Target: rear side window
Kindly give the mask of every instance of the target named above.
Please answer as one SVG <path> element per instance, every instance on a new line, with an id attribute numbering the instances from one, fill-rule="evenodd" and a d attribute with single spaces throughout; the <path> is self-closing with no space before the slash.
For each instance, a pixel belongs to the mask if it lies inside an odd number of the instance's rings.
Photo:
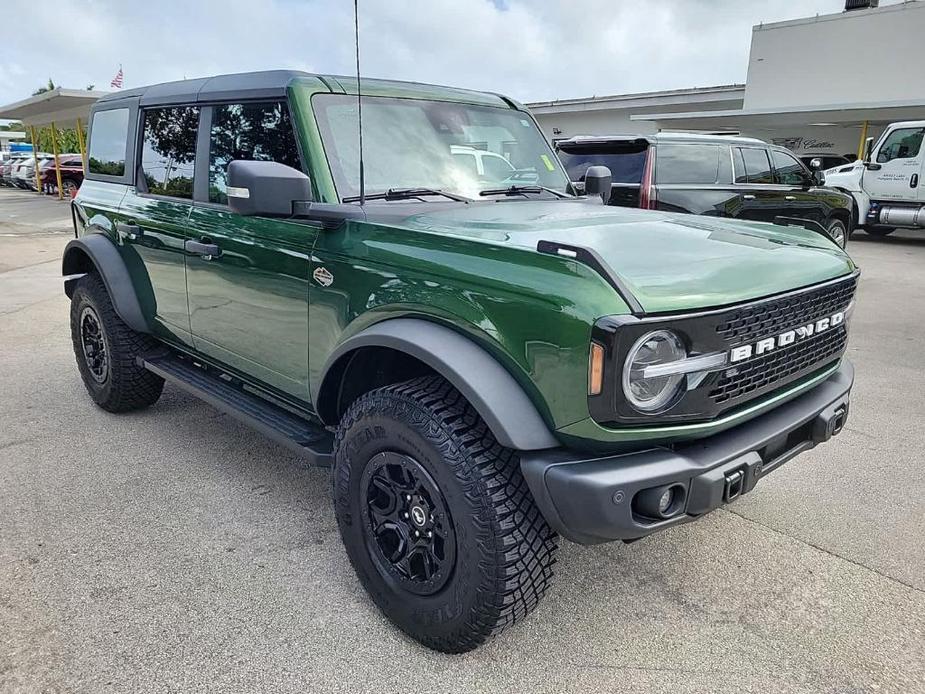
<path id="1" fill-rule="evenodd" d="M 185 106 L 145 110 L 144 121 L 142 157 L 142 170 L 148 193 L 192 200 L 193 192 L 193 180 L 199 111 L 198 107 Z"/>
<path id="2" fill-rule="evenodd" d="M 93 116 L 88 154 L 88 167 L 90 173 L 111 176 L 123 176 L 125 172 L 125 163 L 127 147 L 129 112 L 128 108 L 123 108 L 96 112 Z"/>
<path id="3" fill-rule="evenodd" d="M 735 183 L 768 184 L 774 184 L 772 171 L 767 151 L 763 149 L 753 148 L 737 148 L 734 159 L 735 165 Z"/>
<path id="4" fill-rule="evenodd" d="M 727 151 L 725 146 L 692 144 L 659 144 L 657 150 L 656 182 L 660 184 L 713 184 L 718 181 L 720 157 Z"/>
<path id="5" fill-rule="evenodd" d="M 210 138 L 209 175 L 209 202 L 227 204 L 227 166 L 233 160 L 273 161 L 301 170 L 299 155 L 288 111 L 284 102 L 249 104 L 231 104 L 214 107 Z"/>
<path id="6" fill-rule="evenodd" d="M 613 183 L 622 183 L 637 184 L 641 183 L 649 143 L 638 144 L 631 143 L 610 145 L 604 144 L 594 147 L 564 148 L 559 151 L 559 157 L 563 164 L 571 181 L 582 181 L 589 166 L 606 166 L 611 170 Z"/>

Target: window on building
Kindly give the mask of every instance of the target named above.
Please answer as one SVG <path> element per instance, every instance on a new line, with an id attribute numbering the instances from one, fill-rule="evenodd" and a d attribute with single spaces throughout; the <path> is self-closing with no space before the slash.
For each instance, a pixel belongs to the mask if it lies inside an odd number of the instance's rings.
<path id="1" fill-rule="evenodd" d="M 775 170 L 777 183 L 784 185 L 797 186 L 801 186 L 807 181 L 808 177 L 801 162 L 788 153 L 777 150 L 772 150 L 771 154 Z"/>
<path id="2" fill-rule="evenodd" d="M 114 176 L 123 176 L 125 171 L 125 162 L 127 147 L 129 112 L 128 108 L 122 108 L 103 111 L 99 111 L 94 114 L 90 130 L 90 137 L 88 157 L 88 168 L 90 173 L 95 174 Z"/>
<path id="3" fill-rule="evenodd" d="M 715 184 L 718 180 L 720 156 L 727 151 L 725 147 L 717 145 L 680 144 L 660 144 L 657 149 L 656 182 L 660 184 Z"/>
<path id="4" fill-rule="evenodd" d="M 209 178 L 209 202 L 227 204 L 227 168 L 229 163 L 234 160 L 273 161 L 301 170 L 299 155 L 289 114 L 285 104 L 279 102 L 249 104 L 231 104 L 214 107 L 210 137 Z"/>
<path id="5" fill-rule="evenodd" d="M 766 150 L 757 148 L 737 148 L 738 154 L 735 158 L 736 178 L 736 183 L 765 184 L 770 184 L 774 182 L 769 158 Z"/>
<path id="6" fill-rule="evenodd" d="M 892 131 L 881 147 L 877 155 L 877 163 L 885 163 L 895 159 L 916 157 L 919 153 L 925 132 L 925 128 L 903 128 Z"/>
<path id="7" fill-rule="evenodd" d="M 145 110 L 144 115 L 142 158 L 142 171 L 148 193 L 188 199 L 192 199 L 195 156 L 199 111 L 198 107 L 185 106 Z"/>

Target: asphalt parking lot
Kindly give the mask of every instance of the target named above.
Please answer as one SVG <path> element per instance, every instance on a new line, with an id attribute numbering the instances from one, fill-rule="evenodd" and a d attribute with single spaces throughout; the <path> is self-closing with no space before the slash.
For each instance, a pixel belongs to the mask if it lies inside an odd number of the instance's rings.
<path id="1" fill-rule="evenodd" d="M 655 692 L 925 692 L 925 476 L 921 474 L 925 435 L 925 234 L 899 233 L 881 240 L 858 233 L 849 248 L 864 271 L 849 351 L 858 371 L 848 428 L 829 444 L 804 455 L 765 479 L 755 492 L 699 522 L 629 545 L 561 546 L 554 590 L 529 619 L 473 653 L 452 657 L 427 651 L 392 628 L 367 598 L 346 560 L 330 506 L 328 475 L 169 385 L 154 408 L 117 417 L 94 407 L 84 393 L 71 353 L 67 301 L 58 278 L 60 253 L 70 236 L 68 206 L 27 193 L 0 189 L 0 692 L 307 692 L 314 691 L 441 692 L 610 691 Z"/>

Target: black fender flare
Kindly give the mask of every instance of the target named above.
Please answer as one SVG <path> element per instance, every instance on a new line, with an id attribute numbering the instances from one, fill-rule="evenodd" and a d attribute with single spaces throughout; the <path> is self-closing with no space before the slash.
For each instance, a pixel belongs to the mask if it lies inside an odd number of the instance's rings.
<path id="1" fill-rule="evenodd" d="M 65 248 L 62 263 L 62 273 L 65 278 L 65 292 L 68 297 L 72 296 L 76 279 L 94 269 L 99 274 L 103 281 L 117 314 L 133 331 L 146 333 L 150 331 L 139 301 L 129 272 L 118 250 L 109 237 L 99 233 L 91 233 L 70 241 Z M 89 258 L 94 268 L 87 267 L 84 257 Z"/>
<path id="2" fill-rule="evenodd" d="M 518 450 L 542 450 L 561 446 L 522 387 L 499 361 L 470 338 L 445 326 L 424 319 L 408 318 L 394 318 L 372 325 L 344 341 L 330 356 L 325 365 L 314 400 L 317 404 L 332 368 L 342 357 L 361 347 L 384 347 L 403 352 L 421 361 L 450 382 L 478 412 L 499 442 L 506 447 Z"/>

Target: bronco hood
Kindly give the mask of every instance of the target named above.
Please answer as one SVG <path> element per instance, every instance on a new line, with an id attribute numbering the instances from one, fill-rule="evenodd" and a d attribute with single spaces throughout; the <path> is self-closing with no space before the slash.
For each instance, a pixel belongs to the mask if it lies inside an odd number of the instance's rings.
<path id="1" fill-rule="evenodd" d="M 535 249 L 541 240 L 593 249 L 632 292 L 647 313 L 688 310 L 728 305 L 822 282 L 854 271 L 852 260 L 825 235 L 797 227 L 601 206 L 588 201 L 509 201 L 453 206 L 407 217 L 404 224 L 411 228 L 473 238 L 488 242 Z"/>

